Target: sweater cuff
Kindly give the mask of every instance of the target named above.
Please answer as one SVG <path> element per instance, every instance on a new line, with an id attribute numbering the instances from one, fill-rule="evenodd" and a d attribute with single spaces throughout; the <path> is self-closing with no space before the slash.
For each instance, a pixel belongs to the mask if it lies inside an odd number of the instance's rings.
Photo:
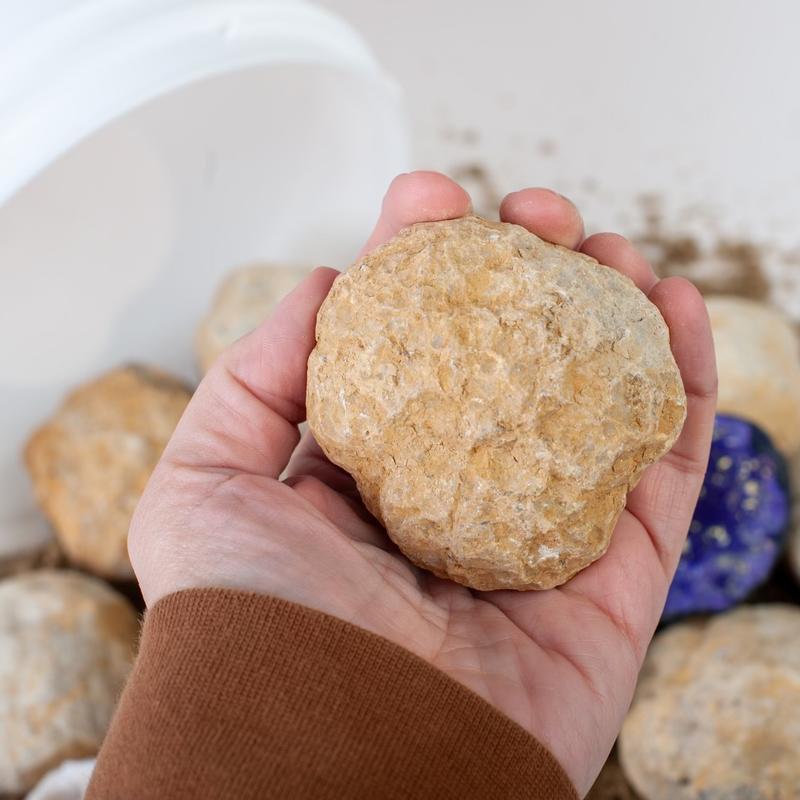
<path id="1" fill-rule="evenodd" d="M 88 800 L 123 798 L 331 798 L 481 798 L 575 800 L 575 791 L 559 764 L 539 742 L 481 698 L 423 660 L 387 640 L 329 615 L 279 599 L 231 590 L 209 589 L 178 592 L 158 602 L 146 616 L 139 655 L 99 758 Z"/>

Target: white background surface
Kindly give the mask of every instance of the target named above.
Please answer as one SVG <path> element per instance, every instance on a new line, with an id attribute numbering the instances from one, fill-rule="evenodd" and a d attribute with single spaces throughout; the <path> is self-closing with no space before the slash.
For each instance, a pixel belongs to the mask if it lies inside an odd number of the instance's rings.
<path id="1" fill-rule="evenodd" d="M 220 75 L 150 101 L 83 140 L 0 207 L 0 547 L 0 558 L 47 538 L 49 531 L 35 504 L 20 456 L 32 431 L 49 418 L 68 392 L 108 369 L 130 362 L 153 364 L 194 383 L 197 374 L 192 349 L 193 336 L 219 282 L 231 268 L 250 262 L 347 265 L 373 223 L 385 186 L 408 161 L 399 99 L 375 74 L 309 64 L 278 63 Z"/>
<path id="2" fill-rule="evenodd" d="M 585 214 L 588 230 L 613 229 L 634 236 L 643 226 L 642 194 L 660 197 L 666 227 L 710 241 L 722 236 L 747 239 L 776 248 L 765 264 L 774 279 L 774 300 L 800 320 L 800 264 L 781 255 L 800 248 L 800 4 L 792 0 L 675 0 L 668 2 L 561 0 L 319 0 L 354 24 L 404 89 L 413 133 L 414 166 L 441 170 L 459 177 L 481 170 L 489 179 L 465 181 L 480 212 L 491 212 L 505 192 L 528 185 L 547 185 L 573 198 Z M 248 94 L 243 103 L 224 86 L 202 103 L 193 89 L 179 102 L 157 103 L 134 124 L 112 125 L 93 146 L 92 171 L 84 170 L 82 147 L 54 167 L 54 182 L 43 189 L 35 184 L 5 208 L 0 224 L 0 274 L 5 292 L 0 319 L 0 386 L 4 402 L 0 426 L 0 517 L 25 508 L 26 520 L 0 531 L 0 539 L 40 524 L 18 456 L 31 428 L 50 413 L 67 389 L 116 362 L 141 359 L 190 375 L 192 328 L 222 270 L 258 255 L 346 265 L 371 225 L 391 169 L 377 155 L 398 150 L 380 128 L 387 123 L 376 102 L 323 88 L 316 105 L 304 92 L 280 85 L 285 112 Z M 313 193 L 312 223 L 286 211 L 302 195 L 297 178 L 316 179 L 325 170 L 325 191 Z M 297 159 L 274 158 L 307 141 L 317 143 L 297 172 Z M 205 141 L 239 139 L 221 155 Z M 163 133 L 180 121 L 192 132 L 184 137 Z M 125 309 L 106 319 L 114 297 Z M 254 190 L 244 201 L 243 184 Z"/>
<path id="3" fill-rule="evenodd" d="M 492 3 L 450 0 L 322 0 L 357 26 L 406 91 L 412 121 L 415 165 L 459 174 L 465 165 L 482 165 L 490 175 L 497 195 L 527 185 L 547 185 L 575 199 L 584 213 L 590 230 L 610 228 L 631 235 L 641 227 L 642 213 L 637 197 L 647 193 L 662 196 L 666 225 L 702 238 L 728 236 L 772 243 L 785 250 L 800 244 L 800 4 L 791 0 L 723 0 L 642 2 L 638 0 L 496 0 Z M 767 263 L 770 272 L 783 274 L 775 299 L 796 315 L 800 312 L 800 297 L 787 264 Z M 478 206 L 490 204 L 485 192 L 475 192 Z"/>

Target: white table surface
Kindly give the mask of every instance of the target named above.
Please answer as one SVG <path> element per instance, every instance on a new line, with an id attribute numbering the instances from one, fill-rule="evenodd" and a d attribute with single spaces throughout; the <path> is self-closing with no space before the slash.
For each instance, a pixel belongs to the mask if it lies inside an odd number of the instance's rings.
<path id="1" fill-rule="evenodd" d="M 405 88 L 412 123 L 415 165 L 464 176 L 480 166 L 490 181 L 466 181 L 479 208 L 488 209 L 496 196 L 526 185 L 547 185 L 573 198 L 584 212 L 589 230 L 613 229 L 632 236 L 643 229 L 642 195 L 657 196 L 667 229 L 688 232 L 702 242 L 724 238 L 744 239 L 775 248 L 763 265 L 774 281 L 774 300 L 800 319 L 800 286 L 794 285 L 800 264 L 792 251 L 800 245 L 800 3 L 784 0 L 761 2 L 725 0 L 646 2 L 639 0 L 496 0 L 492 3 L 446 0 L 323 0 L 323 4 L 344 16 L 364 34 L 387 69 Z"/>

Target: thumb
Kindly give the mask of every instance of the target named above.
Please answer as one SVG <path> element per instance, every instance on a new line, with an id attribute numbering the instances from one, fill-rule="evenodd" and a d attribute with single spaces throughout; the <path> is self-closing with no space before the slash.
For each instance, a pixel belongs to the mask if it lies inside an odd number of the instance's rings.
<path id="1" fill-rule="evenodd" d="M 305 418 L 306 362 L 315 344 L 315 316 L 338 273 L 334 270 L 319 268 L 284 299 L 271 319 L 237 343 L 219 358 L 201 383 L 164 454 L 164 461 L 189 467 L 242 472 L 277 478 L 286 466 L 299 438 L 297 424 Z M 469 213 L 470 201 L 466 192 L 451 180 L 437 173 L 416 172 L 395 178 L 387 193 L 377 226 L 363 252 L 381 244 L 403 228 L 415 222 L 448 219 Z"/>
<path id="2" fill-rule="evenodd" d="M 187 467 L 248 473 L 277 478 L 285 467 L 299 439 L 298 424 L 305 418 L 306 363 L 315 343 L 315 322 L 317 312 L 339 272 L 329 268 L 318 268 L 281 301 L 272 317 L 251 333 L 238 341 L 217 360 L 200 384 L 164 453 L 163 461 Z"/>

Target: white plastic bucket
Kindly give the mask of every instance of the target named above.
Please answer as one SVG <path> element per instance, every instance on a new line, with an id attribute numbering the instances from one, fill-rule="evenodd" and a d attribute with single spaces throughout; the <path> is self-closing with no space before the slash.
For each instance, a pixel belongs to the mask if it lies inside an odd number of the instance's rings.
<path id="1" fill-rule="evenodd" d="M 359 36 L 341 20 L 304 0 L 252 0 L 233 3 L 185 0 L 15 0 L 0 26 L 0 417 L 0 555 L 46 534 L 21 463 L 20 452 L 30 431 L 56 407 L 69 387 L 126 360 L 156 364 L 191 379 L 196 374 L 190 346 L 194 329 L 221 275 L 231 267 L 257 258 L 346 265 L 372 226 L 382 193 L 393 175 L 408 168 L 407 132 L 399 89 L 383 72 Z"/>

